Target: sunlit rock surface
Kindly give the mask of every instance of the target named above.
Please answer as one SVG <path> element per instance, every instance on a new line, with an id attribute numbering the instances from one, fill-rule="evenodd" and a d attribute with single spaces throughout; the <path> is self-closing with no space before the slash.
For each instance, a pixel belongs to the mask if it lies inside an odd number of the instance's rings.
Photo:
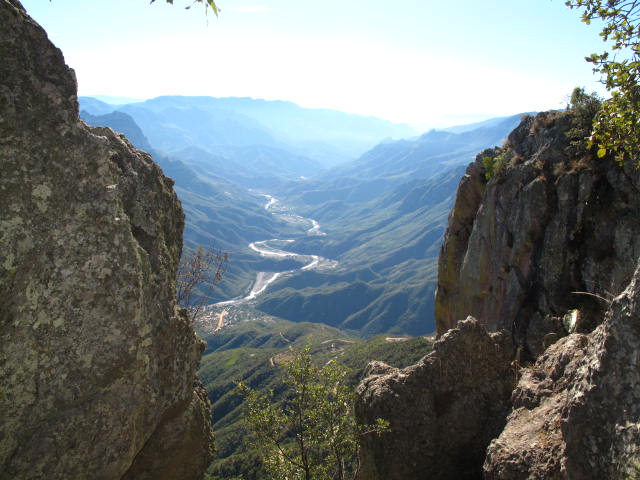
<path id="1" fill-rule="evenodd" d="M 171 183 L 146 153 L 134 149 L 125 138 L 106 128 L 89 128 L 78 119 L 75 75 L 65 64 L 62 54 L 16 0 L 0 0 L 0 465 L 0 479 L 118 479 L 122 478 L 199 479 L 212 454 L 209 405 L 203 390 L 196 385 L 195 371 L 202 347 L 186 317 L 175 306 L 175 274 L 181 251 L 184 216 Z"/>
<path id="2" fill-rule="evenodd" d="M 562 336 L 567 333 L 562 323 L 563 316 L 575 309 L 580 310 L 576 331 L 588 333 L 601 321 L 607 303 L 593 295 L 609 299 L 620 293 L 630 280 L 640 253 L 640 172 L 632 163 L 622 168 L 610 159 L 594 159 L 587 153 L 573 155 L 567 133 L 572 129 L 570 113 L 546 112 L 525 119 L 508 137 L 507 147 L 513 153 L 509 163 L 487 182 L 482 159 L 493 152 L 482 152 L 469 168 L 459 187 L 455 206 L 451 213 L 439 261 L 438 291 L 436 297 L 436 322 L 439 336 L 454 326 L 459 319 L 471 314 L 491 331 L 510 329 L 528 357 L 536 358 L 548 344 L 547 334 Z"/>

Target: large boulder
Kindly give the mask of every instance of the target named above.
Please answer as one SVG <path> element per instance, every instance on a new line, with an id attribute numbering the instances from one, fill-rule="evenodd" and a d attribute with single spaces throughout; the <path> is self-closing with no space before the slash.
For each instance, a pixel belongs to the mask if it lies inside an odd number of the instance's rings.
<path id="1" fill-rule="evenodd" d="M 531 369 L 526 369 L 513 396 L 513 411 L 502 434 L 490 444 L 484 467 L 486 480 L 547 479 L 575 479 L 586 480 L 638 478 L 640 470 L 640 269 L 638 269 L 625 292 L 614 300 L 603 322 L 592 334 L 574 334 L 562 339 L 548 349 Z"/>
<path id="2" fill-rule="evenodd" d="M 367 435 L 363 439 L 359 480 L 448 479 L 475 479 L 481 475 L 481 467 L 487 446 L 501 431 L 510 407 L 510 396 L 515 383 L 514 352 L 511 336 L 503 332 L 490 334 L 473 318 L 468 318 L 449 331 L 434 344 L 434 351 L 422 359 L 418 364 L 402 369 L 393 368 L 380 362 L 373 362 L 368 367 L 365 378 L 358 388 L 356 415 L 360 424 L 373 424 L 378 417 L 390 421 L 390 431 L 379 436 Z"/>
<path id="3" fill-rule="evenodd" d="M 0 279 L 0 479 L 198 479 L 212 456 L 209 404 L 194 376 L 202 348 L 184 311 L 175 308 L 175 276 L 181 252 L 184 215 L 170 181 L 146 153 L 135 149 L 124 137 L 107 128 L 89 128 L 79 119 L 74 72 L 65 65 L 61 52 L 50 43 L 44 31 L 28 16 L 18 0 L 0 0 Z"/>

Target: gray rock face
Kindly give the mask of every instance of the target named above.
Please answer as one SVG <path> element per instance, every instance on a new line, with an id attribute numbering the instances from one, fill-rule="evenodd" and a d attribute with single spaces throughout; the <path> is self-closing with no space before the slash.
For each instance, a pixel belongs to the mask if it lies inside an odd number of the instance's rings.
<path id="1" fill-rule="evenodd" d="M 640 471 L 640 372 L 638 356 L 640 349 L 640 270 L 636 271 L 640 254 L 640 172 L 633 164 L 621 168 L 609 159 L 598 160 L 571 144 L 572 114 L 549 112 L 525 119 L 509 137 L 506 147 L 481 153 L 461 181 L 440 256 L 436 316 L 441 349 L 418 364 L 400 371 L 374 363 L 359 389 L 358 416 L 365 423 L 379 417 L 390 419 L 393 431 L 379 439 L 368 438 L 363 447 L 363 479 L 444 478 L 484 477 L 490 480 L 541 479 L 634 479 Z M 506 331 L 516 347 L 488 347 L 487 341 L 469 334 L 467 322 L 455 325 L 469 314 L 479 319 L 472 329 L 484 326 L 490 331 Z M 498 158 L 501 154 L 508 161 L 487 180 L 485 157 Z M 520 381 L 510 400 L 508 390 L 522 360 L 538 360 L 534 367 L 519 369 Z M 444 379 L 440 369 L 457 372 L 455 380 Z M 492 442 L 484 459 L 488 436 L 502 430 Z M 460 346 L 442 349 L 456 338 Z"/>
<path id="2" fill-rule="evenodd" d="M 510 335 L 503 333 L 489 334 L 475 319 L 469 318 L 447 333 L 434 345 L 434 351 L 417 364 L 404 369 L 396 369 L 379 362 L 370 363 L 365 379 L 359 386 L 356 413 L 359 422 L 363 424 L 373 423 L 377 417 L 391 421 L 391 431 L 380 436 L 365 436 L 362 450 L 360 480 L 443 479 L 478 478 L 481 474 L 481 467 L 488 443 L 500 433 L 510 406 L 510 396 L 516 380 L 512 363 L 514 351 Z"/>
<path id="3" fill-rule="evenodd" d="M 65 65 L 61 52 L 49 42 L 44 31 L 28 17 L 18 0 L 0 0 L 0 231 L 0 479 L 41 479 L 200 478 L 212 454 L 208 401 L 194 382 L 201 346 L 187 318 L 175 305 L 175 274 L 182 246 L 183 214 L 171 183 L 146 153 L 134 149 L 125 138 L 106 128 L 89 128 L 79 120 L 74 72 Z"/>
<path id="4" fill-rule="evenodd" d="M 532 369 L 527 369 L 513 395 L 513 411 L 502 434 L 490 444 L 485 464 L 485 478 L 489 480 L 541 479 L 614 479 L 637 478 L 640 467 L 640 371 L 638 358 L 640 350 L 640 269 L 638 269 L 626 291 L 615 300 L 606 315 L 605 321 L 591 335 L 574 334 L 560 340 L 543 354 Z"/>
<path id="5" fill-rule="evenodd" d="M 487 182 L 482 158 L 494 152 L 483 152 L 469 168 L 460 185 L 440 255 L 438 289 L 436 297 L 436 323 L 440 336 L 460 319 L 472 314 L 491 331 L 510 329 L 531 359 L 544 352 L 548 333 L 563 335 L 562 318 L 568 311 L 579 309 L 577 331 L 587 333 L 601 321 L 607 303 L 593 296 L 572 292 L 585 292 L 607 298 L 620 294 L 629 281 L 640 253 L 640 171 L 631 164 L 622 169 L 611 160 L 595 160 L 586 155 L 581 158 L 568 154 L 567 132 L 571 127 L 571 116 L 565 113 L 547 112 L 524 120 L 508 138 L 507 147 L 511 153 L 510 163 Z"/>

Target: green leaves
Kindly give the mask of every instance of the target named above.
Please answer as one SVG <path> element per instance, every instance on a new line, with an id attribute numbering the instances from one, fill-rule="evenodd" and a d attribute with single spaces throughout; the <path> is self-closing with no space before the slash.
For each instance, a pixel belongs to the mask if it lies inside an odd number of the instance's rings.
<path id="1" fill-rule="evenodd" d="M 214 1 L 215 0 L 206 0 L 206 3 L 209 8 L 211 8 L 215 15 L 218 17 L 219 11 L 219 10 Z"/>
<path id="2" fill-rule="evenodd" d="M 333 359 L 320 368 L 312 363 L 309 346 L 302 350 L 290 349 L 286 365 L 285 387 L 288 393 L 287 400 L 281 404 L 275 403 L 273 392 L 260 393 L 239 382 L 238 388 L 245 397 L 245 422 L 252 432 L 266 469 L 273 478 L 282 478 L 310 480 L 323 480 L 330 479 L 345 480 L 354 476 L 357 469 L 357 454 L 360 436 L 364 434 L 381 433 L 389 429 L 389 423 L 379 418 L 374 425 L 361 427 L 356 424 L 353 412 L 354 393 L 346 381 L 348 370 Z"/>
<path id="3" fill-rule="evenodd" d="M 510 148 L 506 148 L 496 152 L 494 152 L 494 156 L 489 155 L 487 156 L 483 156 L 482 160 L 485 171 L 485 179 L 488 181 L 496 174 L 502 170 L 513 155 L 513 153 Z"/>
<path id="4" fill-rule="evenodd" d="M 568 0 L 564 3 L 571 8 L 585 8 L 581 20 L 587 24 L 595 18 L 602 20 L 605 24 L 600 34 L 604 41 L 612 41 L 611 50 L 617 53 L 611 58 L 606 51 L 601 54 L 593 54 L 585 59 L 593 65 L 594 72 L 601 74 L 606 87 L 611 93 L 611 98 L 605 101 L 593 124 L 592 143 L 598 144 L 597 157 L 602 158 L 609 153 L 621 164 L 630 159 L 635 160 L 640 168 L 640 88 L 639 84 L 640 74 L 640 2 L 624 0 Z"/>

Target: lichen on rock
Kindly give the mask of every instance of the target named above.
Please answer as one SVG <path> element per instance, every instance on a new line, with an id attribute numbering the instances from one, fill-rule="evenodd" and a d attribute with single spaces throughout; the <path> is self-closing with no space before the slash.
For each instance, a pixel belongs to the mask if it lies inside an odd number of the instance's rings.
<path id="1" fill-rule="evenodd" d="M 181 251 L 184 216 L 171 182 L 146 153 L 134 149 L 126 139 L 109 129 L 87 127 L 78 117 L 75 75 L 65 64 L 62 54 L 16 0 L 0 0 L 0 331 L 0 479 L 76 478 L 120 479 L 129 471 L 143 471 L 152 478 L 175 478 L 165 475 L 182 460 L 190 461 L 181 479 L 199 479 L 212 453 L 207 400 L 193 386 L 202 346 L 185 314 L 175 305 L 175 274 Z M 159 443 L 176 454 L 171 457 L 149 450 Z M 179 451 L 187 447 L 198 452 L 199 460 L 190 454 L 181 459 Z"/>

